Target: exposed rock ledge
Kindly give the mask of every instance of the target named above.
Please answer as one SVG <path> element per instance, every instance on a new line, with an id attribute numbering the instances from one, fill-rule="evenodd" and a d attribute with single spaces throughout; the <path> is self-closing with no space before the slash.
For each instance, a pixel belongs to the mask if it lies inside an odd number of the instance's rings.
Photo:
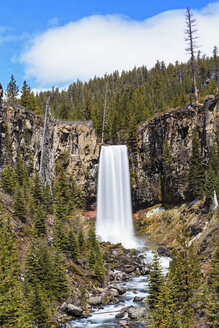
<path id="1" fill-rule="evenodd" d="M 210 148 L 216 143 L 216 131 L 219 125 L 219 108 L 218 103 L 219 95 L 207 97 L 204 106 L 177 109 L 158 115 L 147 122 L 140 123 L 139 128 L 138 155 L 130 150 L 130 156 L 133 168 L 132 187 L 133 201 L 135 206 L 146 205 L 146 206 L 162 202 L 173 203 L 182 203 L 188 199 L 187 186 L 187 180 L 189 168 L 189 160 L 192 150 L 192 132 L 197 128 L 201 146 L 201 150 L 204 162 L 207 166 Z M 54 120 L 50 116 L 46 148 L 46 178 L 49 182 L 54 174 L 55 161 L 64 150 L 69 153 L 69 164 L 66 170 L 73 175 L 77 183 L 84 191 L 88 202 L 94 202 L 96 197 L 96 177 L 100 146 L 97 141 L 97 137 L 91 121 L 79 122 L 69 122 Z M 7 155 L 7 138 L 3 128 L 3 123 L 7 121 L 13 148 L 13 159 L 15 160 L 19 148 L 23 153 L 30 170 L 39 169 L 44 122 L 44 118 L 29 111 L 20 105 L 3 103 L 0 113 L 0 170 Z M 168 142 L 172 155 L 172 162 L 169 166 L 164 165 L 162 158 L 166 141 Z"/>

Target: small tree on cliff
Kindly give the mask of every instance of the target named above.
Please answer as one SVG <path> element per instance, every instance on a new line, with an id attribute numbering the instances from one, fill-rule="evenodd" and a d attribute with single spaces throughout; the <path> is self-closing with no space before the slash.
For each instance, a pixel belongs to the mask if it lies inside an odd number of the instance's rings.
<path id="1" fill-rule="evenodd" d="M 17 100 L 16 99 L 18 95 L 19 91 L 19 87 L 17 86 L 16 81 L 13 74 L 11 75 L 11 79 L 7 86 L 7 97 L 9 101 L 9 102 L 13 102 Z"/>

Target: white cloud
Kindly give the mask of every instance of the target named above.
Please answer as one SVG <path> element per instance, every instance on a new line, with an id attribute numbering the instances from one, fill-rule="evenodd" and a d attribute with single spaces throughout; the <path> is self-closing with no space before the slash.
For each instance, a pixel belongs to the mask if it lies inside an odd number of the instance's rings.
<path id="1" fill-rule="evenodd" d="M 156 60 L 164 60 L 166 64 L 173 63 L 177 60 L 184 61 L 189 59 L 184 50 L 186 46 L 184 41 L 185 37 L 184 33 L 185 27 L 185 10 L 171 10 L 160 14 L 144 21 L 134 21 L 122 16 L 102 16 L 98 15 L 87 17 L 75 22 L 71 22 L 64 26 L 55 27 L 51 28 L 33 39 L 31 43 L 23 52 L 20 57 L 20 61 L 25 64 L 25 73 L 28 78 L 33 77 L 37 80 L 40 85 L 50 85 L 70 82 L 78 79 L 87 80 L 95 76 L 102 76 L 106 73 L 110 73 L 116 70 L 126 70 L 131 69 L 135 66 L 145 65 L 149 68 L 153 66 Z M 200 47 L 201 52 L 211 55 L 214 45 L 219 45 L 219 2 L 210 5 L 199 11 L 193 11 L 197 22 Z"/>

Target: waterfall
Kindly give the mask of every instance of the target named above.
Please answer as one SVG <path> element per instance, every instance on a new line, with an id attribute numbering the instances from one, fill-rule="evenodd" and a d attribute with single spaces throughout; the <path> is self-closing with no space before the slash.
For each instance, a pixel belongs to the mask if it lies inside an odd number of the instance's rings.
<path id="1" fill-rule="evenodd" d="M 129 168 L 127 147 L 123 145 L 118 146 L 102 146 L 99 163 L 98 183 L 97 206 L 97 211 L 96 232 L 101 241 L 108 241 L 114 243 L 122 243 L 125 248 L 133 248 L 139 246 L 135 238 L 132 217 L 131 195 L 130 188 Z"/>
<path id="2" fill-rule="evenodd" d="M 218 202 L 216 194 L 216 191 L 214 191 L 214 195 L 213 202 L 214 205 L 213 210 L 217 210 L 216 209 L 218 206 Z"/>

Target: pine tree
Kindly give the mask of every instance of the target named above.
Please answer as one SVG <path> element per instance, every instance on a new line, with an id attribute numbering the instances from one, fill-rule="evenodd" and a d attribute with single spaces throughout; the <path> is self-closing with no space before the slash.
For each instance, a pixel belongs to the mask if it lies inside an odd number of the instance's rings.
<path id="1" fill-rule="evenodd" d="M 192 314 L 192 309 L 191 305 L 195 301 L 197 289 L 198 289 L 201 283 L 200 268 L 198 257 L 195 253 L 193 244 L 191 242 L 187 232 L 186 231 L 184 226 L 182 230 L 181 236 L 178 237 L 178 241 L 180 246 L 180 250 L 175 250 L 174 256 L 172 262 L 170 263 L 169 274 L 170 287 L 173 300 L 177 310 L 180 310 L 183 317 L 182 321 L 187 322 L 187 326 L 190 327 L 190 323 Z"/>
<path id="2" fill-rule="evenodd" d="M 44 293 L 42 288 L 40 284 L 36 283 L 37 284 L 32 285 L 29 291 L 29 297 L 28 295 L 29 305 L 30 317 L 33 325 L 39 328 L 47 328 L 51 327 L 51 323 L 52 315 L 50 308 L 51 308 L 51 305 L 48 299 Z"/>
<path id="3" fill-rule="evenodd" d="M 28 177 L 28 173 L 26 169 L 25 165 L 20 153 L 17 154 L 17 155 L 15 167 L 15 173 L 16 179 L 19 185 L 21 186 L 25 186 L 27 183 Z"/>
<path id="4" fill-rule="evenodd" d="M 206 201 L 210 206 L 212 199 L 214 192 L 214 191 L 216 188 L 216 176 L 211 164 L 210 164 L 208 169 L 208 173 L 207 174 L 205 187 Z"/>
<path id="5" fill-rule="evenodd" d="M 175 312 L 175 308 L 172 297 L 171 296 L 171 292 L 167 282 L 166 283 L 165 279 L 163 275 L 160 290 L 160 292 L 157 299 L 157 303 L 152 314 L 151 327 L 156 328 L 165 328 L 172 327 L 170 328 L 176 327 L 180 328 L 179 323 L 179 321 Z"/>
<path id="6" fill-rule="evenodd" d="M 85 240 L 82 228 L 81 227 L 78 234 L 78 238 L 77 241 L 78 239 L 78 244 L 80 251 L 83 251 L 85 247 Z"/>
<path id="7" fill-rule="evenodd" d="M 150 270 L 149 277 L 149 295 L 147 299 L 147 301 L 151 310 L 155 309 L 156 306 L 158 302 L 158 298 L 161 291 L 161 289 L 163 281 L 163 275 L 159 258 L 157 254 L 158 253 L 155 253 L 153 258 L 153 262 Z"/>
<path id="8" fill-rule="evenodd" d="M 100 243 L 96 244 L 95 255 L 95 263 L 93 267 L 93 274 L 96 279 L 100 282 L 102 283 L 104 282 L 105 272 L 103 261 L 103 260 L 99 244 Z"/>
<path id="9" fill-rule="evenodd" d="M 67 252 L 68 252 L 69 247 L 68 242 L 67 234 L 65 232 L 63 228 L 63 224 L 60 222 L 56 220 L 54 228 L 53 237 L 54 235 L 54 242 L 55 246 L 62 250 L 62 251 Z"/>
<path id="10" fill-rule="evenodd" d="M 20 101 L 21 105 L 29 109 L 30 110 L 35 111 L 36 109 L 36 103 L 34 95 L 31 91 L 31 90 L 26 81 L 24 81 L 23 84 L 21 94 L 21 99 Z"/>
<path id="11" fill-rule="evenodd" d="M 77 239 L 73 231 L 71 229 L 68 236 L 69 252 L 69 253 L 74 262 L 78 262 L 77 261 L 79 255 L 79 251 Z"/>
<path id="12" fill-rule="evenodd" d="M 26 321 L 26 327 L 29 327 L 28 320 L 23 305 L 21 284 L 20 281 L 20 269 L 18 259 L 18 254 L 17 249 L 12 233 L 11 229 L 10 224 L 3 224 L 3 220 L 0 220 L 0 283 L 0 326 L 7 328 L 21 327 L 18 322 Z"/>
<path id="13" fill-rule="evenodd" d="M 13 102 L 16 101 L 19 91 L 19 87 L 17 86 L 16 81 L 14 78 L 14 76 L 12 73 L 11 78 L 11 79 L 7 86 L 7 97 L 9 101 L 9 102 Z"/>
<path id="14" fill-rule="evenodd" d="M 15 190 L 15 185 L 16 181 L 15 180 L 15 176 L 14 171 L 9 164 L 5 164 L 2 170 L 1 175 L 1 186 L 5 192 L 6 192 L 11 195 L 14 194 Z"/>
<path id="15" fill-rule="evenodd" d="M 42 236 L 46 234 L 46 216 L 43 208 L 42 205 L 38 204 L 34 211 L 34 226 L 36 233 L 38 237 Z"/>
<path id="16" fill-rule="evenodd" d="M 219 325 L 219 279 L 218 275 L 219 269 L 219 243 L 217 242 L 215 249 L 212 255 L 211 263 L 211 267 L 209 277 L 207 293 L 207 298 L 206 296 L 207 301 L 205 306 L 207 314 L 207 319 L 208 327 L 213 328 L 217 328 Z"/>
<path id="17" fill-rule="evenodd" d="M 26 207 L 24 198 L 23 193 L 20 187 L 18 187 L 16 192 L 14 204 L 14 212 L 17 217 L 23 222 L 26 222 Z"/>
<path id="18" fill-rule="evenodd" d="M 45 211 L 49 214 L 53 214 L 53 198 L 52 194 L 51 189 L 48 183 L 46 183 L 46 185 L 44 189 L 43 190 L 43 194 L 42 199 L 45 209 Z"/>
<path id="19" fill-rule="evenodd" d="M 33 180 L 33 184 L 32 193 L 34 201 L 35 206 L 37 206 L 43 203 L 43 195 L 42 184 L 38 173 L 34 176 Z"/>
<path id="20" fill-rule="evenodd" d="M 66 273 L 66 267 L 63 259 L 60 253 L 56 252 L 54 257 L 53 264 L 53 274 L 52 279 L 53 283 L 52 287 L 53 293 L 57 300 L 60 301 L 67 297 L 68 291 L 68 281 Z"/>
<path id="21" fill-rule="evenodd" d="M 200 151 L 200 145 L 197 134 L 197 133 L 196 129 L 193 134 L 192 145 L 192 154 L 190 160 L 189 167 L 189 171 L 188 182 L 189 192 L 193 199 L 195 198 L 199 198 L 199 199 L 203 197 L 205 182 L 205 174 L 204 170 L 203 163 Z"/>

